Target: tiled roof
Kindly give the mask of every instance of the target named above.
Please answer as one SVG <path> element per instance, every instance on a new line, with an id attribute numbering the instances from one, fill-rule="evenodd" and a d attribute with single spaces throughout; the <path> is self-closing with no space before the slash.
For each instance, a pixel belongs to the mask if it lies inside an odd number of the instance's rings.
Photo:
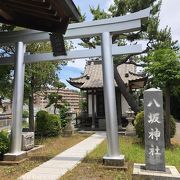
<path id="1" fill-rule="evenodd" d="M 85 67 L 85 69 L 84 73 L 81 77 L 77 78 L 71 78 L 68 81 L 70 84 L 81 89 L 101 88 L 103 87 L 103 80 L 102 67 L 102 63 L 103 62 L 95 60 L 97 61 L 88 61 Z M 130 81 L 139 80 L 141 79 L 142 81 L 142 77 L 135 75 L 136 69 L 136 68 L 134 65 L 130 64 L 123 64 L 118 66 L 118 71 L 121 76 L 121 77 L 124 82 L 124 83 L 128 85 Z M 116 82 L 114 80 L 115 86 L 117 86 Z"/>

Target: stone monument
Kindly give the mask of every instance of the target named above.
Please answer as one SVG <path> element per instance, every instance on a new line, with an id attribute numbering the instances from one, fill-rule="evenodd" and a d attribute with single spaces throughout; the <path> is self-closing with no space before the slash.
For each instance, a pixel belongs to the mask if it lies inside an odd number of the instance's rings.
<path id="1" fill-rule="evenodd" d="M 152 88 L 150 89 L 145 91 L 144 94 L 144 119 L 145 141 L 145 165 L 143 164 L 134 164 L 133 176 L 133 180 L 148 180 L 152 179 L 155 180 L 159 180 L 163 179 L 170 180 L 180 179 L 180 175 L 174 166 L 165 166 L 165 153 L 164 132 L 164 126 L 163 105 L 163 100 L 162 91 L 158 89 Z"/>
<path id="2" fill-rule="evenodd" d="M 25 151 L 29 150 L 33 148 L 34 148 L 34 132 L 22 132 L 22 150 Z"/>

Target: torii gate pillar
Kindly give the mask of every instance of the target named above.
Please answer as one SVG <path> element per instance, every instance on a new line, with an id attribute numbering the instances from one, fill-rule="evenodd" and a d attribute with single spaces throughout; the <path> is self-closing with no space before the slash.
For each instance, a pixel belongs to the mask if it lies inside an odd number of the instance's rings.
<path id="1" fill-rule="evenodd" d="M 114 76 L 113 60 L 112 55 L 112 38 L 109 32 L 106 32 L 102 33 L 102 40 L 101 38 L 102 46 L 101 44 L 102 50 L 102 56 L 103 74 L 104 94 L 105 109 L 106 121 L 106 128 L 108 144 L 108 154 L 103 158 L 105 166 L 106 165 L 123 166 L 124 164 L 124 155 L 120 155 L 119 148 L 118 127 L 117 120 L 116 99 L 115 93 Z"/>
<path id="2" fill-rule="evenodd" d="M 13 105 L 12 109 L 13 109 L 12 115 L 12 119 L 11 138 L 11 146 L 10 153 L 5 154 L 4 160 L 7 161 L 19 161 L 25 154 L 22 150 L 21 152 L 22 134 L 22 113 L 23 107 L 24 87 L 24 79 L 25 69 L 24 58 L 25 46 L 23 42 L 20 42 L 16 43 L 16 60 L 15 67 L 14 82 L 13 101 Z"/>

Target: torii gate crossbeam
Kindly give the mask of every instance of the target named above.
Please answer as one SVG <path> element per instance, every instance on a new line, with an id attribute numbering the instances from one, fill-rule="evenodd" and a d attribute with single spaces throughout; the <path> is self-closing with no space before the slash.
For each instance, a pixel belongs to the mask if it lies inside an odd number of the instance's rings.
<path id="1" fill-rule="evenodd" d="M 67 55 L 59 56 L 55 57 L 52 53 L 32 54 L 25 55 L 24 58 L 24 63 L 27 64 L 35 63 L 40 62 L 53 61 L 57 61 L 64 60 L 66 61 L 74 59 L 78 59 L 91 58 L 100 57 L 102 56 L 101 49 L 100 47 L 95 49 L 79 50 L 67 51 Z M 124 55 L 128 54 L 132 54 L 141 53 L 142 51 L 142 45 L 129 45 L 127 46 L 112 46 L 112 56 Z M 12 57 L 8 57 L 0 58 L 0 65 L 6 65 L 15 64 L 15 62 L 16 56 L 10 56 Z"/>
<path id="2" fill-rule="evenodd" d="M 101 36 L 102 45 L 100 50 L 88 51 L 98 56 L 102 56 L 104 91 L 105 104 L 106 124 L 108 144 L 108 154 L 104 158 L 105 164 L 109 162 L 110 164 L 123 165 L 124 163 L 124 156 L 119 153 L 118 127 L 117 122 L 117 118 L 116 105 L 114 81 L 113 65 L 113 61 L 112 57 L 113 53 L 117 55 L 123 53 L 121 52 L 116 53 L 114 52 L 116 48 L 112 48 L 112 34 L 118 34 L 140 30 L 141 26 L 141 21 L 148 17 L 150 13 L 150 8 L 125 16 L 120 17 L 81 23 L 73 24 L 69 25 L 68 29 L 65 35 L 65 39 L 70 39 L 87 37 L 96 36 Z M 37 31 L 25 31 L 21 32 L 16 32 L 5 34 L 0 32 L 0 44 L 8 44 L 17 43 L 16 56 L 16 73 L 19 76 L 15 76 L 15 87 L 13 97 L 13 127 L 17 127 L 13 130 L 11 154 L 19 154 L 21 151 L 21 132 L 17 132 L 21 127 L 21 123 L 22 113 L 19 113 L 19 107 L 22 112 L 22 104 L 23 90 L 24 82 L 22 77 L 24 77 L 24 63 L 29 63 L 28 57 L 32 60 L 33 56 L 37 58 L 34 62 L 40 61 L 39 57 L 42 57 L 39 55 L 25 56 L 25 60 L 23 64 L 22 61 L 24 58 L 24 54 L 22 50 L 25 43 L 42 40 L 47 41 L 49 37 L 48 33 L 41 32 Z M 73 59 L 82 56 L 82 58 L 85 51 L 78 55 L 76 54 L 67 56 L 66 58 L 70 57 Z M 138 53 L 139 51 L 136 45 L 137 51 L 126 51 L 126 53 Z M 19 105 L 20 107 L 16 106 L 16 99 L 20 100 Z M 88 52 L 88 57 L 93 57 Z M 44 62 L 49 55 L 43 59 Z M 18 85 L 18 82 L 21 82 L 21 86 Z M 122 47 L 126 49 L 128 47 Z M 10 60 L 12 64 L 12 59 L 10 59 Z"/>

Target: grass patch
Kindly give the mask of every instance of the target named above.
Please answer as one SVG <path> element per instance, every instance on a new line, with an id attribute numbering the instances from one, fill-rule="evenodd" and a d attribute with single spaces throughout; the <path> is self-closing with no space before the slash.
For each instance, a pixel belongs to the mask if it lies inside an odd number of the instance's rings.
<path id="1" fill-rule="evenodd" d="M 87 180 L 131 180 L 132 178 L 133 164 L 136 163 L 144 163 L 144 148 L 140 143 L 138 139 L 139 138 L 127 137 L 121 137 L 120 139 L 121 151 L 125 156 L 126 161 L 128 165 L 128 170 L 126 171 L 122 171 L 115 169 L 108 169 L 103 166 L 102 165 L 102 159 L 105 154 L 106 154 L 107 150 L 107 142 L 105 141 L 97 147 L 94 151 L 87 155 L 85 159 L 75 168 L 71 171 L 70 171 L 61 178 L 59 179 L 64 180 L 73 180 L 75 179 L 82 180 L 86 179 Z M 166 165 L 171 165 L 176 166 L 180 173 L 180 146 L 175 145 L 173 148 L 166 150 Z"/>
<path id="2" fill-rule="evenodd" d="M 84 134 L 77 134 L 71 137 L 61 137 L 61 136 L 43 139 L 38 139 L 36 140 L 36 144 L 43 145 L 41 144 L 45 145 L 45 147 L 35 152 L 30 153 L 29 156 L 28 160 L 24 162 L 21 164 L 13 166 L 0 166 L 0 179 L 3 180 L 12 180 L 16 179 L 20 176 L 24 174 L 29 171 L 38 166 L 44 162 L 54 157 L 54 156 L 78 143 L 88 137 L 90 135 Z"/>

